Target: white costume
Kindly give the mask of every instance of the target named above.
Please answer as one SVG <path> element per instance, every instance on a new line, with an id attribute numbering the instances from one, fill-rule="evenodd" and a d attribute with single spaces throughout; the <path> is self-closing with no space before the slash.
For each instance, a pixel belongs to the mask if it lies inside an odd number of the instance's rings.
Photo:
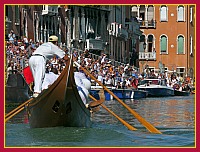
<path id="1" fill-rule="evenodd" d="M 59 75 L 52 73 L 54 72 L 48 72 L 50 73 L 46 73 L 44 79 L 43 83 L 42 84 L 42 90 L 45 89 L 46 89 L 50 86 L 49 85 L 53 84 L 58 77 Z"/>
<path id="2" fill-rule="evenodd" d="M 34 52 L 29 61 L 29 63 L 34 79 L 34 92 L 40 93 L 42 88 L 42 82 L 45 75 L 45 70 L 46 60 L 50 60 L 55 55 L 60 56 L 58 57 L 63 58 L 65 56 L 65 52 L 51 42 L 46 42 L 48 43 L 44 43 L 37 48 Z"/>
<path id="3" fill-rule="evenodd" d="M 79 94 L 81 98 L 85 105 L 86 103 L 87 105 L 87 100 L 89 93 L 89 91 L 91 87 L 91 83 L 86 77 L 84 73 L 80 72 L 74 72 L 75 83 L 76 83 Z"/>

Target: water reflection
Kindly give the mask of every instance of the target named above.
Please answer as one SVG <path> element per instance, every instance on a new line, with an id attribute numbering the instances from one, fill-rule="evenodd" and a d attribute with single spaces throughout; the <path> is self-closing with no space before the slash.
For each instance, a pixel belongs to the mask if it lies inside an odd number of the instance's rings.
<path id="1" fill-rule="evenodd" d="M 153 125 L 162 128 L 168 127 L 173 128 L 182 127 L 180 128 L 190 127 L 194 127 L 194 98 L 192 97 L 185 98 L 185 101 L 183 98 L 171 97 L 169 98 L 148 98 L 140 100 L 125 100 L 124 102 L 128 105 L 138 113 L 149 122 Z M 136 119 L 135 119 L 133 115 L 120 104 L 115 100 L 113 101 L 106 101 L 106 103 L 107 107 L 111 109 L 117 114 L 125 120 L 134 125 L 142 126 L 141 125 Z M 117 123 L 117 121 L 114 117 L 110 116 L 107 118 L 106 116 L 108 116 L 107 112 L 103 109 L 101 109 L 99 113 L 95 114 L 95 116 L 94 120 L 97 121 L 105 121 L 108 123 Z"/>
<path id="2" fill-rule="evenodd" d="M 60 127 L 50 128 L 44 128 L 30 129 L 28 122 L 28 116 L 25 110 L 10 119 L 6 124 L 6 146 L 107 146 L 177 146 L 195 146 L 195 134 L 194 130 L 195 124 L 195 105 L 194 96 L 190 96 L 188 97 L 180 97 L 158 98 L 149 98 L 137 100 L 124 100 L 124 102 L 149 122 L 162 132 L 162 135 L 151 134 L 131 113 L 115 100 L 111 101 L 105 101 L 105 105 L 111 110 L 130 124 L 137 128 L 138 130 L 133 132 L 129 130 L 124 126 L 113 116 L 109 114 L 106 110 L 101 107 L 100 111 L 92 115 L 93 125 L 91 128 Z M 16 104 L 14 107 L 10 106 L 6 106 L 6 113 L 17 107 Z"/>

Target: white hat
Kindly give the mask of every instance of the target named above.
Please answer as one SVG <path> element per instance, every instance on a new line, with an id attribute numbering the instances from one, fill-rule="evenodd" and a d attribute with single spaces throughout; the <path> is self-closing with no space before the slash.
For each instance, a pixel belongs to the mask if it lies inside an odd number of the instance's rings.
<path id="1" fill-rule="evenodd" d="M 49 37 L 49 42 L 52 42 L 55 41 L 53 42 L 58 41 L 58 37 L 54 35 L 53 35 Z"/>

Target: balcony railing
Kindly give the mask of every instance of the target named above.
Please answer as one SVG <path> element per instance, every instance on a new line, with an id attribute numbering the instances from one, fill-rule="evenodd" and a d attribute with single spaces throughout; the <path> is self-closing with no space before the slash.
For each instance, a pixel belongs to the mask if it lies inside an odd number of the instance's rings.
<path id="1" fill-rule="evenodd" d="M 10 23 L 13 22 L 9 19 L 11 18 L 8 18 L 6 15 L 5 17 L 5 21 L 6 23 Z"/>
<path id="2" fill-rule="evenodd" d="M 103 50 L 103 46 L 104 46 L 103 40 L 99 39 L 86 39 L 86 44 L 87 48 L 85 49 L 99 50 Z"/>
<path id="3" fill-rule="evenodd" d="M 53 6 L 47 5 L 43 5 L 42 15 L 56 15 L 58 12 L 58 5 Z"/>
<path id="4" fill-rule="evenodd" d="M 117 36 L 120 37 L 121 37 L 125 39 L 129 38 L 128 37 L 128 33 L 127 30 L 123 28 L 119 28 Z"/>
<path id="5" fill-rule="evenodd" d="M 120 37 L 126 39 L 128 38 L 128 33 L 127 28 L 121 26 L 123 25 L 115 22 L 114 22 L 112 23 L 111 23 L 109 31 L 109 35 L 111 35 L 116 37 Z"/>
<path id="6" fill-rule="evenodd" d="M 152 52 L 139 52 L 139 60 L 156 60 L 156 53 Z"/>
<path id="7" fill-rule="evenodd" d="M 140 25 L 140 27 L 151 28 L 156 28 L 156 20 L 152 20 L 150 21 L 146 20 L 144 21 L 139 21 Z"/>

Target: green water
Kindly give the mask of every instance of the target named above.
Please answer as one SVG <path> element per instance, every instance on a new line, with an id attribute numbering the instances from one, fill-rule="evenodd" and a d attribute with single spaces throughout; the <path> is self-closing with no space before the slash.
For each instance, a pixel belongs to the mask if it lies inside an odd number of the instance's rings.
<path id="1" fill-rule="evenodd" d="M 7 122 L 5 126 L 5 146 L 8 147 L 195 147 L 195 102 L 194 95 L 186 97 L 179 97 L 157 98 L 149 98 L 137 100 L 123 100 L 128 105 L 154 126 L 162 132 L 162 134 L 152 134 L 131 114 L 120 104 L 116 101 L 106 101 L 105 105 L 130 124 L 137 128 L 137 131 L 130 131 L 115 118 L 102 108 L 97 112 L 92 115 L 93 124 L 91 128 L 58 127 L 50 128 L 44 128 L 30 129 L 29 126 L 26 111 L 24 111 L 14 117 Z M 6 111 L 10 111 L 13 107 L 10 105 L 6 105 Z"/>

